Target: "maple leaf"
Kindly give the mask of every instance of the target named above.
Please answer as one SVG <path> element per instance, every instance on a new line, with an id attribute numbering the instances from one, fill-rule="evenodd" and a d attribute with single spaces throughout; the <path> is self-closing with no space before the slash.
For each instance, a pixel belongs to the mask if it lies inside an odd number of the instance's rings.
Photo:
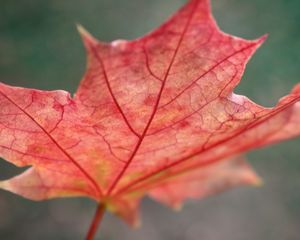
<path id="1" fill-rule="evenodd" d="M 241 154 L 247 151 L 300 135 L 300 85 L 298 85 L 273 108 L 265 108 L 254 103 L 247 98 L 233 93 L 234 89 L 241 79 L 246 63 L 266 37 L 251 41 L 231 36 L 220 31 L 211 14 L 209 0 L 191 0 L 169 20 L 156 30 L 141 38 L 131 41 L 122 40 L 106 43 L 98 41 L 83 29 L 79 27 L 87 51 L 88 59 L 87 70 L 74 97 L 63 91 L 44 91 L 15 87 L 0 83 L 0 156 L 19 167 L 30 166 L 24 173 L 10 179 L 0 182 L 0 187 L 33 200 L 42 200 L 60 197 L 86 196 L 103 204 L 107 209 L 123 218 L 131 224 L 137 223 L 137 215 L 139 202 L 146 194 L 177 209 L 185 198 L 200 198 L 237 185 L 246 184 L 259 184 L 259 178 L 245 161 Z"/>

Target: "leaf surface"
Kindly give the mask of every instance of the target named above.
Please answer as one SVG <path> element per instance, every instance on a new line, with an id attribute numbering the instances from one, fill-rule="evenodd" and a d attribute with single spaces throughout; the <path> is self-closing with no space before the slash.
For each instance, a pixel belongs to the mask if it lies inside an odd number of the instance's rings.
<path id="1" fill-rule="evenodd" d="M 233 93 L 242 76 L 247 62 L 266 37 L 264 36 L 256 40 L 247 40 L 228 35 L 220 31 L 211 14 L 209 0 L 191 0 L 164 24 L 157 29 L 143 37 L 132 41 L 120 40 L 108 43 L 98 41 L 83 29 L 79 27 L 87 52 L 88 62 L 86 72 L 74 97 L 63 91 L 43 91 L 10 86 L 0 83 L 0 156 L 19 167 L 30 166 L 25 172 L 13 178 L 0 182 L 0 187 L 30 199 L 41 200 L 60 197 L 85 196 L 104 203 L 108 209 L 133 224 L 137 223 L 138 207 L 140 199 L 147 194 L 157 200 L 174 207 L 179 207 L 185 198 L 200 198 L 240 184 L 259 184 L 260 180 L 244 160 L 241 154 L 247 151 L 300 135 L 300 85 L 295 86 L 291 93 L 281 99 L 275 107 L 267 108 L 257 105 L 247 98 Z"/>

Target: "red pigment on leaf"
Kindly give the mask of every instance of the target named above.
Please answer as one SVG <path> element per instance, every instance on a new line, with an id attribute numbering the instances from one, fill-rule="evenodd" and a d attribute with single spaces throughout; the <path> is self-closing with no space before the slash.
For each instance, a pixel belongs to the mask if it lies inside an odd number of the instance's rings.
<path id="1" fill-rule="evenodd" d="M 241 155 L 247 151 L 300 135 L 300 85 L 296 86 L 290 94 L 280 100 L 274 108 L 265 108 L 254 103 L 247 98 L 233 93 L 242 76 L 247 62 L 266 37 L 255 40 L 247 40 L 228 35 L 220 31 L 212 17 L 208 0 L 192 0 L 170 19 L 156 30 L 141 38 L 131 41 L 115 41 L 111 43 L 100 42 L 79 27 L 88 55 L 87 70 L 73 99 L 66 91 L 44 91 L 14 87 L 0 83 L 0 156 L 19 167 L 30 166 L 25 172 L 11 179 L 0 182 L 0 187 L 30 199 L 39 200 L 61 197 L 85 196 L 100 202 L 108 209 L 132 224 L 137 223 L 137 213 L 140 200 L 147 194 L 157 200 L 178 209 L 185 198 L 200 198 L 242 184 L 259 184 L 259 179 Z"/>

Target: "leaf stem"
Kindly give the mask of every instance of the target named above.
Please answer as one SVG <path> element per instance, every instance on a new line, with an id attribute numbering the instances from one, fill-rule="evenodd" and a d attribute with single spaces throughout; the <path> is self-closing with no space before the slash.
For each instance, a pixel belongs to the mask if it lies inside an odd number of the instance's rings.
<path id="1" fill-rule="evenodd" d="M 98 204 L 98 205 L 95 213 L 91 224 L 89 230 L 87 234 L 86 240 L 93 240 L 101 222 L 104 214 L 105 212 L 105 205 L 101 203 Z"/>

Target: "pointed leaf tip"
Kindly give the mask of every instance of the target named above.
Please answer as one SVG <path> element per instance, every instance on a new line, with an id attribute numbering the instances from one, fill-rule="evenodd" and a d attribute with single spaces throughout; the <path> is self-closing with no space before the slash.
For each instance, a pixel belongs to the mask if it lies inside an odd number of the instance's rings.
<path id="1" fill-rule="evenodd" d="M 300 95 L 300 84 L 296 84 L 293 88 L 292 90 L 292 94 Z"/>
<path id="2" fill-rule="evenodd" d="M 173 205 L 172 209 L 176 212 L 180 212 L 182 210 L 183 206 L 183 204 L 181 203 L 177 203 Z"/>
<path id="3" fill-rule="evenodd" d="M 257 187 L 261 187 L 264 183 L 261 177 L 258 176 L 254 171 L 250 170 L 250 173 L 249 171 L 248 176 L 245 176 L 245 180 L 246 184 L 253 185 L 251 186 Z"/>
<path id="4" fill-rule="evenodd" d="M 265 184 L 264 183 L 263 179 L 259 178 L 258 177 L 254 183 L 253 181 L 253 186 L 257 187 L 261 187 Z"/>
<path id="5" fill-rule="evenodd" d="M 8 181 L 0 181 L 0 189 L 9 190 Z"/>
<path id="6" fill-rule="evenodd" d="M 137 218 L 136 218 L 132 225 L 133 228 L 135 229 L 139 229 L 141 226 L 141 222 L 139 217 Z"/>
<path id="7" fill-rule="evenodd" d="M 76 24 L 76 27 L 79 33 L 83 40 L 85 45 L 90 44 L 96 44 L 98 41 L 94 38 L 92 34 L 91 34 L 80 24 Z"/>
<path id="8" fill-rule="evenodd" d="M 270 34 L 264 34 L 264 35 L 259 38 L 258 37 L 257 43 L 260 45 L 262 45 L 267 39 L 269 35 Z"/>

